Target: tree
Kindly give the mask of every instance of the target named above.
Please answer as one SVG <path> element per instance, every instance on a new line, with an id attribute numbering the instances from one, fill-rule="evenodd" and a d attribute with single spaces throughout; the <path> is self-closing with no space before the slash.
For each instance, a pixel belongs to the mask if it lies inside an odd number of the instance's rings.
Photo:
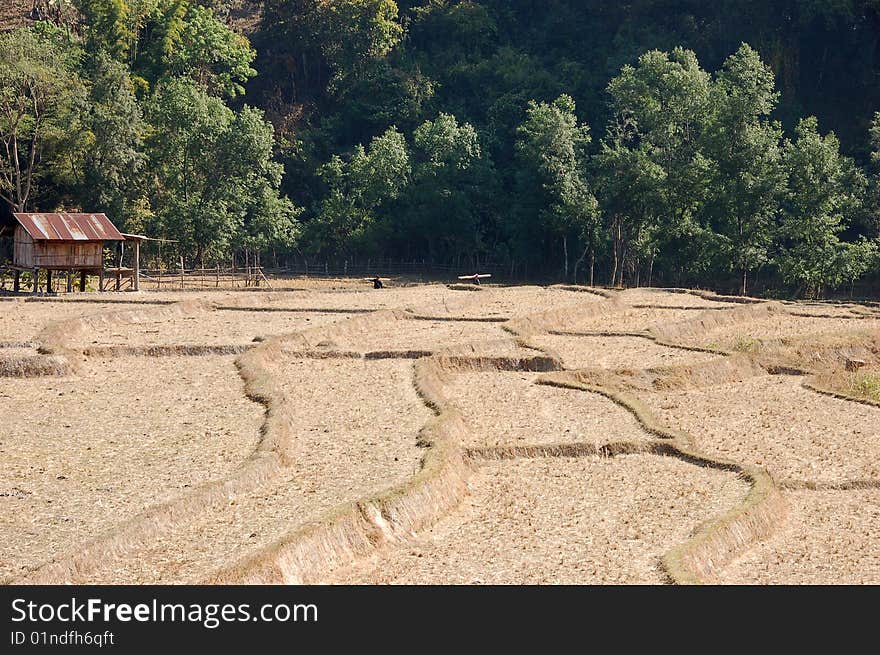
<path id="1" fill-rule="evenodd" d="M 85 24 L 85 44 L 87 52 L 94 53 L 103 52 L 118 60 L 123 61 L 128 55 L 137 31 L 136 17 L 133 21 L 133 7 L 125 0 L 76 0 L 76 7 L 83 17 Z"/>
<path id="2" fill-rule="evenodd" d="M 144 229 L 137 222 L 136 217 L 142 204 L 142 177 L 146 160 L 143 150 L 143 139 L 148 129 L 137 101 L 127 67 L 103 54 L 96 57 L 95 69 L 88 93 L 77 108 L 78 122 L 83 131 L 79 146 L 73 155 L 76 170 L 74 185 L 75 193 L 80 205 L 94 211 L 104 212 L 117 224 L 129 231 Z"/>
<path id="3" fill-rule="evenodd" d="M 551 232 L 561 237 L 563 256 L 563 274 L 567 280 L 569 273 L 568 237 L 574 231 L 586 244 L 585 251 L 596 246 L 591 240 L 593 225 L 598 216 L 597 204 L 585 177 L 587 154 L 586 149 L 591 140 L 588 126 L 577 122 L 574 100 L 570 96 L 562 95 L 551 103 L 529 102 L 526 121 L 518 128 L 517 152 L 521 163 L 520 180 L 524 200 L 536 210 L 540 221 Z"/>
<path id="4" fill-rule="evenodd" d="M 634 124 L 622 116 L 619 121 L 611 125 L 599 151 L 592 161 L 600 207 L 611 240 L 612 262 L 610 281 L 612 285 L 623 285 L 624 263 L 629 250 L 635 250 L 638 256 L 648 255 L 648 285 L 652 280 L 654 260 L 657 253 L 659 239 L 662 193 L 666 173 L 652 155 L 652 145 L 640 139 Z"/>
<path id="5" fill-rule="evenodd" d="M 870 261 L 872 246 L 864 242 L 850 244 L 841 241 L 840 235 L 846 228 L 853 213 L 858 210 L 866 183 L 864 176 L 848 158 L 841 156 L 837 137 L 832 132 L 823 137 L 818 132 L 817 119 L 810 117 L 800 121 L 796 129 L 797 140 L 785 143 L 784 164 L 788 179 L 781 229 L 782 243 L 777 262 L 786 282 L 799 284 L 810 298 L 821 297 L 824 288 L 837 286 L 844 282 L 852 282 L 867 269 L 860 263 Z"/>
<path id="6" fill-rule="evenodd" d="M 740 273 L 740 293 L 747 294 L 748 273 L 768 261 L 774 236 L 780 196 L 784 185 L 780 145 L 782 134 L 782 126 L 767 119 L 774 108 L 778 97 L 772 72 L 749 45 L 743 44 L 735 54 L 728 58 L 718 76 L 713 95 L 718 112 L 707 130 L 707 152 L 714 164 L 713 178 L 710 184 L 710 200 L 707 204 L 720 245 L 721 254 L 726 265 Z"/>
<path id="7" fill-rule="evenodd" d="M 398 44 L 403 34 L 403 29 L 397 21 L 398 9 L 395 0 L 339 0 L 335 2 L 322 2 L 317 5 L 318 17 L 323 42 L 322 51 L 337 81 L 349 75 L 361 73 L 371 61 L 384 57 Z"/>
<path id="8" fill-rule="evenodd" d="M 876 112 L 869 128 L 869 141 L 871 148 L 871 153 L 870 157 L 872 164 L 871 174 L 869 178 L 869 186 L 868 197 L 865 208 L 865 220 L 876 236 L 880 230 L 880 112 Z"/>
<path id="9" fill-rule="evenodd" d="M 244 83 L 257 72 L 250 66 L 256 55 L 248 40 L 228 27 L 216 17 L 211 9 L 193 4 L 186 13 L 179 40 L 165 56 L 168 75 L 187 76 L 213 95 L 233 97 L 244 93 Z"/>
<path id="10" fill-rule="evenodd" d="M 393 0 L 337 0 L 333 2 L 322 0 L 266 0 L 263 11 L 263 26 L 273 54 L 271 65 L 283 67 L 286 79 L 281 81 L 286 88 L 288 80 L 292 85 L 286 91 L 292 101 L 303 101 L 325 91 L 329 85 L 336 91 L 360 77 L 376 62 L 387 56 L 403 37 L 403 30 L 398 21 L 398 6 Z"/>
<path id="11" fill-rule="evenodd" d="M 329 190 L 317 209 L 316 216 L 307 224 L 306 239 L 312 253 L 336 254 L 370 248 L 370 232 L 377 227 L 379 213 L 383 207 L 399 198 L 410 179 L 411 168 L 409 151 L 404 135 L 392 126 L 383 134 L 373 139 L 368 148 L 358 145 L 347 162 L 337 155 L 319 169 L 319 175 Z"/>
<path id="12" fill-rule="evenodd" d="M 207 250 L 220 255 L 237 239 L 253 238 L 261 233 L 272 235 L 292 235 L 297 211 L 277 195 L 282 169 L 272 158 L 275 139 L 271 125 L 264 121 L 261 111 L 246 106 L 236 113 L 185 78 L 161 83 L 150 103 L 147 115 L 153 130 L 146 143 L 153 178 L 152 199 L 161 232 L 180 241 L 182 254 L 195 248 L 195 259 L 201 263 Z"/>
<path id="13" fill-rule="evenodd" d="M 442 113 L 433 121 L 426 121 L 414 131 L 412 183 L 408 186 L 400 220 L 395 222 L 395 239 L 405 246 L 410 253 L 426 253 L 431 260 L 453 261 L 467 256 L 474 265 L 482 245 L 483 224 L 486 219 L 486 194 L 491 190 L 493 182 L 490 164 L 484 157 L 476 130 L 468 123 L 460 124 L 454 116 Z"/>
<path id="14" fill-rule="evenodd" d="M 0 197 L 8 202 L 15 211 L 25 211 L 32 202 L 36 183 L 47 166 L 57 154 L 55 146 L 65 141 L 67 127 L 73 108 L 85 91 L 76 70 L 79 52 L 69 44 L 61 33 L 44 25 L 38 28 L 22 28 L 0 34 L 0 145 Z"/>
<path id="15" fill-rule="evenodd" d="M 651 174 L 660 184 L 656 210 L 664 243 L 657 246 L 669 252 L 672 265 L 679 270 L 692 269 L 704 262 L 706 248 L 711 242 L 711 235 L 701 221 L 710 186 L 712 163 L 704 152 L 703 145 L 707 128 L 715 120 L 711 77 L 700 66 L 695 53 L 676 47 L 671 52 L 651 51 L 639 57 L 637 66 L 627 66 L 607 85 L 615 120 L 628 125 L 633 132 L 629 139 L 640 152 L 640 158 L 658 167 L 662 174 Z"/>
<path id="16" fill-rule="evenodd" d="M 880 164 L 880 112 L 876 112 L 870 125 L 869 132 L 870 143 L 872 148 L 871 159 L 874 164 Z"/>

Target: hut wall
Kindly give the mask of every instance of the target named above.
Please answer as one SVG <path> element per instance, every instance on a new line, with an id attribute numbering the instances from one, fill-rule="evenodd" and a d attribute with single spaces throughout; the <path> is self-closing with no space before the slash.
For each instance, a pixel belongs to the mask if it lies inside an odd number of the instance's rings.
<path id="1" fill-rule="evenodd" d="M 93 242 L 33 241 L 26 231 L 19 226 L 15 232 L 14 255 L 14 265 L 27 268 L 62 269 L 99 269 L 103 267 L 103 242 Z"/>
<path id="2" fill-rule="evenodd" d="M 53 268 L 64 269 L 74 268 L 85 269 L 102 268 L 102 243 L 87 242 L 83 243 L 57 242 L 48 241 L 46 242 L 36 242 L 34 248 L 34 263 L 36 267 L 49 269 Z"/>
<path id="3" fill-rule="evenodd" d="M 34 243 L 31 237 L 21 226 L 17 226 L 14 233 L 14 241 L 13 264 L 25 268 L 34 268 Z"/>

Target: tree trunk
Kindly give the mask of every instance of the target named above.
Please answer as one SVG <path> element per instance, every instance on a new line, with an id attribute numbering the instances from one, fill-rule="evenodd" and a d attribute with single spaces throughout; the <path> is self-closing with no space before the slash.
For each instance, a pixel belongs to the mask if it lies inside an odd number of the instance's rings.
<path id="1" fill-rule="evenodd" d="M 612 274 L 610 283 L 612 287 L 615 286 L 619 264 L 620 224 L 619 217 L 615 216 L 612 228 L 612 234 L 613 244 L 612 248 L 613 252 L 613 263 Z"/>
<path id="2" fill-rule="evenodd" d="M 742 270 L 741 285 L 741 296 L 747 296 L 747 270 L 744 266 Z"/>
<path id="3" fill-rule="evenodd" d="M 626 262 L 626 257 L 627 255 L 625 247 L 622 247 L 620 257 L 620 263 L 618 269 L 618 279 L 616 285 L 617 286 L 622 288 L 623 286 L 624 273 Z"/>
<path id="4" fill-rule="evenodd" d="M 592 287 L 594 286 L 594 282 L 595 260 L 595 251 L 591 249 L 590 266 L 590 277 L 589 286 Z"/>
<path id="5" fill-rule="evenodd" d="M 567 239 L 567 235 L 563 235 L 563 243 L 564 265 L 564 278 L 567 282 L 568 278 L 568 270 L 569 266 L 568 255 Z"/>
<path id="6" fill-rule="evenodd" d="M 584 249 L 583 253 L 575 263 L 573 270 L 573 283 L 577 285 L 577 275 L 580 265 L 583 261 L 588 253 L 589 249 L 589 244 Z"/>

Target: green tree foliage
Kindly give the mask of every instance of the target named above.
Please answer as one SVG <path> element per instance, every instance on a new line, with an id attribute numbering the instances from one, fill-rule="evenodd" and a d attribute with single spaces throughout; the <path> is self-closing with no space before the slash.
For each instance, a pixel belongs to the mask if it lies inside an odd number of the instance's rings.
<path id="1" fill-rule="evenodd" d="M 871 148 L 871 161 L 875 164 L 880 164 L 880 112 L 875 112 L 869 131 Z"/>
<path id="2" fill-rule="evenodd" d="M 403 31 L 397 20 L 398 9 L 395 0 L 339 0 L 335 2 L 318 2 L 316 8 L 316 18 L 323 45 L 322 52 L 336 79 L 340 80 L 352 74 L 358 75 L 372 62 L 387 55 L 400 41 Z"/>
<path id="3" fill-rule="evenodd" d="M 243 93 L 243 83 L 256 72 L 249 67 L 255 53 L 247 40 L 218 20 L 209 8 L 186 0 L 78 0 L 82 24 L 77 31 L 64 24 L 36 23 L 33 27 L 0 34 L 0 195 L 14 210 L 63 208 L 105 212 L 123 229 L 143 231 L 180 240 L 180 254 L 201 261 L 206 253 L 219 257 L 231 248 L 290 248 L 298 236 L 300 210 L 279 193 L 284 168 L 273 159 L 276 147 L 274 132 L 261 111 L 248 106 L 234 112 L 222 100 Z"/>
<path id="4" fill-rule="evenodd" d="M 563 95 L 551 103 L 530 102 L 525 121 L 518 130 L 517 150 L 522 166 L 519 176 L 520 187 L 523 197 L 524 219 L 531 222 L 535 217 L 548 233 L 557 235 L 561 242 L 563 275 L 567 279 L 569 275 L 569 237 L 573 234 L 579 236 L 589 249 L 593 245 L 594 223 L 598 215 L 596 202 L 585 177 L 587 147 L 591 140 L 588 126 L 578 122 L 573 98 Z"/>
<path id="5" fill-rule="evenodd" d="M 312 89 L 331 83 L 337 87 L 346 79 L 363 74 L 375 62 L 386 56 L 400 41 L 403 31 L 398 21 L 398 8 L 394 0 L 338 0 L 330 3 L 325 0 L 266 0 L 264 7 L 264 25 L 275 41 L 273 56 L 282 59 L 303 88 L 291 89 L 296 95 L 313 93 Z"/>
<path id="6" fill-rule="evenodd" d="M 333 254 L 369 250 L 376 245 L 372 240 L 382 211 L 399 198 L 409 181 L 411 172 L 410 153 L 404 136 L 394 127 L 372 140 L 368 148 L 358 145 L 347 162 L 336 155 L 318 171 L 328 190 L 313 219 L 306 227 L 310 252 L 316 254 Z"/>
<path id="7" fill-rule="evenodd" d="M 833 133 L 823 136 L 819 134 L 816 118 L 810 117 L 801 121 L 796 128 L 796 140 L 785 144 L 784 164 L 788 179 L 781 229 L 782 245 L 778 260 L 781 273 L 787 281 L 801 285 L 809 297 L 820 297 L 825 287 L 833 287 L 860 277 L 870 263 L 877 245 L 864 239 L 854 243 L 843 242 L 840 238 L 861 201 L 866 179 L 847 157 L 840 156 L 838 140 Z"/>
<path id="8" fill-rule="evenodd" d="M 624 66 L 619 75 L 609 83 L 608 90 L 617 121 L 627 124 L 636 132 L 628 140 L 640 151 L 635 161 L 649 162 L 663 174 L 648 172 L 659 185 L 657 189 L 659 232 L 664 237 L 658 248 L 661 252 L 674 253 L 674 266 L 686 270 L 698 270 L 705 265 L 713 239 L 702 218 L 709 192 L 712 163 L 703 148 L 706 132 L 715 119 L 717 107 L 713 100 L 711 76 L 702 69 L 694 53 L 679 47 L 670 52 L 651 51 L 641 56 L 636 67 Z"/>
<path id="9" fill-rule="evenodd" d="M 154 84 L 163 77 L 187 76 L 213 95 L 232 97 L 244 93 L 244 83 L 257 73 L 251 66 L 256 54 L 247 39 L 232 30 L 218 18 L 213 9 L 191 0 L 78 0 L 78 7 L 84 18 L 85 49 L 94 55 L 103 52 L 119 61 L 130 64 L 136 77 L 143 85 Z"/>
<path id="10" fill-rule="evenodd" d="M 440 114 L 435 121 L 427 121 L 415 129 L 413 136 L 413 168 L 412 181 L 407 190 L 402 219 L 394 222 L 394 237 L 411 248 L 412 253 L 425 253 L 431 261 L 465 260 L 474 263 L 485 248 L 484 238 L 491 225 L 489 205 L 493 181 L 493 172 L 483 153 L 476 130 L 468 123 L 460 123 L 451 114 Z"/>
<path id="11" fill-rule="evenodd" d="M 740 291 L 744 296 L 747 292 L 748 273 L 768 262 L 774 234 L 779 205 L 779 196 L 784 187 L 780 143 L 782 136 L 781 124 L 768 120 L 778 97 L 772 72 L 761 60 L 757 52 L 744 43 L 738 51 L 727 60 L 718 76 L 714 91 L 717 110 L 714 121 L 708 129 L 706 151 L 714 163 L 708 212 L 713 219 L 722 259 L 731 268 L 739 272 L 741 280 Z"/>
<path id="12" fill-rule="evenodd" d="M 143 151 L 143 139 L 147 129 L 127 68 L 122 64 L 104 55 L 98 55 L 88 94 L 78 106 L 78 122 L 82 129 L 79 147 L 73 154 L 75 164 L 73 178 L 74 193 L 82 206 L 105 213 L 122 229 L 130 231 L 144 229 L 138 219 L 143 203 L 142 181 L 146 158 Z"/>
<path id="13" fill-rule="evenodd" d="M 85 20 L 85 46 L 87 51 L 95 53 L 103 52 L 119 60 L 124 60 L 128 55 L 138 28 L 138 18 L 133 5 L 125 0 L 77 0 L 76 5 Z"/>
<path id="14" fill-rule="evenodd" d="M 653 151 L 649 144 L 642 142 L 631 118 L 621 116 L 609 129 L 607 136 L 601 143 L 600 150 L 593 159 L 592 166 L 600 207 L 611 244 L 612 262 L 609 281 L 613 285 L 623 285 L 624 262 L 634 251 L 637 257 L 648 256 L 648 284 L 651 282 L 654 261 L 659 247 L 662 192 L 666 177 L 663 167 L 657 163 L 651 155 Z"/>
<path id="15" fill-rule="evenodd" d="M 872 165 L 872 174 L 869 178 L 869 186 L 868 195 L 865 205 L 866 221 L 875 236 L 880 232 L 880 112 L 876 112 L 869 129 L 869 139 L 871 146 L 870 158 Z"/>
<path id="16" fill-rule="evenodd" d="M 146 143 L 153 179 L 151 193 L 160 232 L 180 241 L 182 253 L 193 253 L 199 263 L 208 250 L 215 255 L 224 252 L 233 244 L 254 237 L 257 225 L 271 225 L 263 233 L 283 236 L 291 234 L 296 213 L 293 208 L 276 197 L 281 173 L 278 164 L 271 161 L 274 140 L 271 126 L 264 121 L 259 110 L 247 107 L 236 113 L 186 79 L 175 79 L 160 85 L 150 103 L 147 114 L 153 130 Z"/>
<path id="17" fill-rule="evenodd" d="M 701 284 L 741 292 L 825 292 L 880 272 L 874 252 L 880 226 L 880 120 L 870 121 L 880 105 L 880 69 L 874 56 L 880 25 L 878 0 L 718 0 L 637 0 L 621 3 L 556 0 L 550 3 L 481 0 L 72 0 L 80 11 L 51 11 L 23 37 L 15 30 L 2 38 L 0 136 L 1 186 L 11 206 L 103 209 L 127 227 L 180 238 L 185 256 L 223 255 L 231 248 L 287 250 L 329 257 L 406 257 L 465 267 L 493 263 L 520 275 L 609 282 L 613 284 Z M 301 218 L 282 191 L 309 209 Z M 819 115 L 795 134 L 798 118 Z M 819 136 L 819 124 L 842 138 Z"/>
<path id="18" fill-rule="evenodd" d="M 250 66 L 256 54 L 247 39 L 231 30 L 215 16 L 212 10 L 193 4 L 186 13 L 179 39 L 171 50 L 165 54 L 166 74 L 188 77 L 212 94 L 233 97 L 244 93 L 244 83 L 257 72 Z"/>
<path id="19" fill-rule="evenodd" d="M 49 163 L 64 156 L 63 150 L 70 145 L 69 123 L 73 120 L 75 106 L 85 92 L 82 83 L 76 72 L 80 51 L 68 43 L 60 32 L 44 24 L 33 28 L 23 28 L 0 34 L 0 196 L 16 211 L 26 211 L 32 203 L 37 185 L 47 171 Z"/>

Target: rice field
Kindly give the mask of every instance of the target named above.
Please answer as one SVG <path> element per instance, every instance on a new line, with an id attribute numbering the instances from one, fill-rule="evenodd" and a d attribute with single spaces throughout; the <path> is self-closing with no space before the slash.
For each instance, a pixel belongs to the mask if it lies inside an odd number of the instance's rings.
<path id="1" fill-rule="evenodd" d="M 296 581 L 367 584 L 662 584 L 691 580 L 732 584 L 879 583 L 880 412 L 873 383 L 880 366 L 880 319 L 872 307 L 851 303 L 734 303 L 711 294 L 659 289 L 591 290 L 566 287 L 412 284 L 373 290 L 364 280 L 290 280 L 271 289 L 84 294 L 46 298 L 3 297 L 0 310 L 0 574 L 6 582 L 141 584 L 201 582 Z M 659 371 L 673 371 L 676 385 L 650 384 Z M 589 369 L 592 387 L 579 384 L 575 372 Z M 734 359 L 698 348 L 736 352 Z M 646 381 L 623 388 L 623 378 Z"/>

